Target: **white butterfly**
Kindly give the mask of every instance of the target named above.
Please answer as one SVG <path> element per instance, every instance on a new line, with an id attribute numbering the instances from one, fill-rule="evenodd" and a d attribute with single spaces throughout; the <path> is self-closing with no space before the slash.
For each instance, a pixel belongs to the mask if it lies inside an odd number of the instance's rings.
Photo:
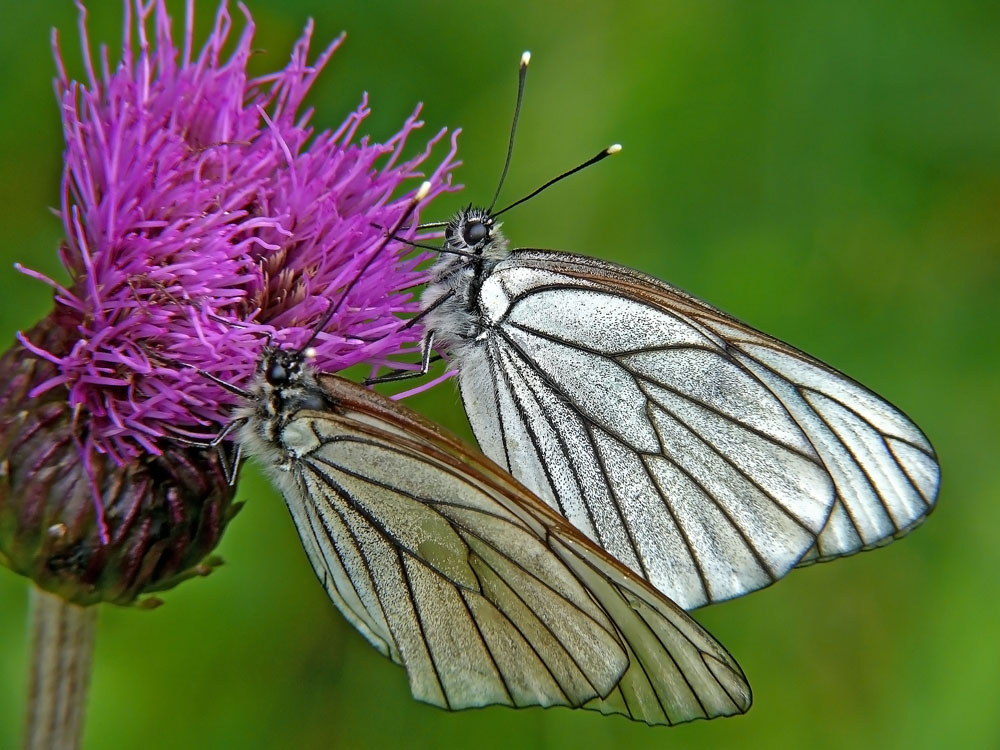
<path id="1" fill-rule="evenodd" d="M 242 451 L 259 459 L 282 492 L 314 570 L 339 610 L 380 652 L 406 668 L 414 697 L 449 710 L 488 705 L 581 707 L 625 715 L 652 724 L 668 724 L 745 712 L 751 703 L 750 690 L 739 667 L 728 653 L 684 611 L 630 572 L 485 457 L 401 405 L 339 377 L 314 373 L 302 352 L 265 348 L 244 405 L 235 414 L 236 435 Z"/>
<path id="2" fill-rule="evenodd" d="M 535 249 L 509 250 L 493 210 L 469 207 L 447 224 L 444 246 L 423 296 L 424 372 L 435 345 L 456 365 L 464 406 L 482 450 L 607 551 L 686 609 L 738 596 L 772 583 L 797 565 L 835 558 L 886 544 L 917 526 L 934 507 L 940 479 L 936 453 L 919 429 L 899 410 L 845 375 L 671 285 L 625 267 L 579 255 Z M 527 56 L 522 60 L 518 111 L 523 87 Z M 617 151 L 613 146 L 587 163 Z"/>

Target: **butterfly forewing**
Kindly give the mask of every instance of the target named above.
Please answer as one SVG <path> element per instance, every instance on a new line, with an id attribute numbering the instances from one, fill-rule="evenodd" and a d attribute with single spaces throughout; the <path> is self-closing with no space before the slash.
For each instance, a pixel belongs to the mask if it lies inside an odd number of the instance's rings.
<path id="1" fill-rule="evenodd" d="M 630 269 L 580 256 L 537 250 L 516 250 L 495 265 L 482 281 L 476 301 L 483 333 L 455 353 L 463 401 L 482 449 L 607 550 L 686 609 L 733 597 L 772 583 L 798 564 L 848 554 L 883 544 L 918 524 L 934 505 L 939 477 L 935 453 L 918 429 L 894 407 L 839 372 L 667 284 Z"/>
<path id="2" fill-rule="evenodd" d="M 277 440 L 291 457 L 282 489 L 312 565 L 335 603 L 376 647 L 406 668 L 415 697 L 442 707 L 459 708 L 492 704 L 583 706 L 652 723 L 671 723 L 743 712 L 749 707 L 751 693 L 738 666 L 719 644 L 678 607 L 628 571 L 492 463 L 401 406 L 337 377 L 324 376 L 320 382 L 334 409 L 297 412 L 284 427 Z"/>

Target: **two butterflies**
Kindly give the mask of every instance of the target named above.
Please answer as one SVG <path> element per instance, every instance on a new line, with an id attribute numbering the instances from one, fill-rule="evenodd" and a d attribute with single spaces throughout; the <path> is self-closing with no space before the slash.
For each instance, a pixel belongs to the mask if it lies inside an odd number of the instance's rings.
<path id="1" fill-rule="evenodd" d="M 469 208 L 447 225 L 444 248 L 422 299 L 426 363 L 435 341 L 458 368 L 463 402 L 485 457 L 399 404 L 336 376 L 315 373 L 303 352 L 266 348 L 237 423 L 239 447 L 261 460 L 282 492 L 314 569 L 336 606 L 378 650 L 406 668 L 415 698 L 450 709 L 495 704 L 586 707 L 660 725 L 747 711 L 751 690 L 729 653 L 683 611 L 764 587 L 797 566 L 880 546 L 909 531 L 933 509 L 940 479 L 935 453 L 918 428 L 900 411 L 846 376 L 669 285 L 628 268 L 580 256 L 541 250 L 508 250 L 491 210 Z"/>

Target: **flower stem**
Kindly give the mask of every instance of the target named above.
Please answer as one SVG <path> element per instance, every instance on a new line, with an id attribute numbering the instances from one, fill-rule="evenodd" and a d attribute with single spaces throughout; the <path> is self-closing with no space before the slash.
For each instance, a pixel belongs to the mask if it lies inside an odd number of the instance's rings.
<path id="1" fill-rule="evenodd" d="M 81 745 L 87 688 L 89 681 L 97 612 L 97 607 L 80 607 L 37 587 L 31 587 L 31 655 L 24 750 L 41 750 L 45 748 L 77 749 Z"/>

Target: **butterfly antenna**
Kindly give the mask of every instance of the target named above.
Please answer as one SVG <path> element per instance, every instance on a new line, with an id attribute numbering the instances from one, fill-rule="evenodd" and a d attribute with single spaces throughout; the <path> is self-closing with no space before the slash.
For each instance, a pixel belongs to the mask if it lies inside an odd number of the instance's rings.
<path id="1" fill-rule="evenodd" d="M 156 360 L 180 368 L 192 370 L 198 374 L 210 380 L 229 392 L 247 399 L 252 398 L 252 394 L 248 391 L 205 370 L 163 354 L 154 352 L 141 343 L 136 344 L 146 355 L 149 359 Z"/>
<path id="2" fill-rule="evenodd" d="M 363 276 L 374 261 L 390 241 L 397 240 L 396 235 L 413 213 L 420 202 L 426 198 L 432 187 L 430 181 L 425 181 L 418 188 L 400 216 L 363 265 L 347 285 L 343 293 L 336 303 L 331 303 L 326 312 L 315 328 L 307 341 L 300 347 L 299 352 L 305 354 L 325 327 L 339 310 L 345 301 L 349 293 Z"/>
<path id="3" fill-rule="evenodd" d="M 391 239 L 414 248 L 426 250 L 441 254 L 449 254 L 472 258 L 481 257 L 475 253 L 456 250 L 418 242 L 398 236 L 392 235 Z M 417 228 L 422 229 L 428 226 L 446 225 L 450 222 L 440 222 L 433 225 L 420 224 Z M 370 223 L 371 227 L 381 230 L 385 228 L 375 223 Z"/>
<path id="4" fill-rule="evenodd" d="M 534 197 L 549 187 L 571 175 L 604 159 L 609 156 L 619 153 L 622 149 L 621 144 L 613 144 L 581 164 L 565 172 L 550 180 L 532 192 L 518 200 L 510 204 L 501 210 L 490 214 L 494 217 L 498 216 L 528 200 Z"/>
<path id="5" fill-rule="evenodd" d="M 136 301 L 142 305 L 140 290 L 136 286 L 135 282 L 140 280 L 154 287 L 173 304 L 182 308 L 186 306 L 191 307 L 200 312 L 204 312 L 208 319 L 226 326 L 239 329 L 246 329 L 248 326 L 210 312 L 205 312 L 196 300 L 187 298 L 182 300 L 173 295 L 165 284 L 142 274 L 129 278 L 126 282 L 131 290 Z"/>
<path id="6" fill-rule="evenodd" d="M 526 51 L 522 55 L 519 67 L 519 75 L 517 96 L 505 162 L 503 168 L 494 197 L 487 211 L 490 215 L 497 201 L 508 172 L 512 157 L 516 131 L 523 98 L 527 69 L 530 59 L 530 52 Z"/>
<path id="7" fill-rule="evenodd" d="M 328 305 L 327 310 L 314 328 L 306 342 L 298 349 L 298 354 L 305 355 L 307 351 L 315 341 L 319 334 L 328 324 L 337 310 L 338 305 L 331 301 Z M 345 290 L 345 296 L 349 289 Z"/>

